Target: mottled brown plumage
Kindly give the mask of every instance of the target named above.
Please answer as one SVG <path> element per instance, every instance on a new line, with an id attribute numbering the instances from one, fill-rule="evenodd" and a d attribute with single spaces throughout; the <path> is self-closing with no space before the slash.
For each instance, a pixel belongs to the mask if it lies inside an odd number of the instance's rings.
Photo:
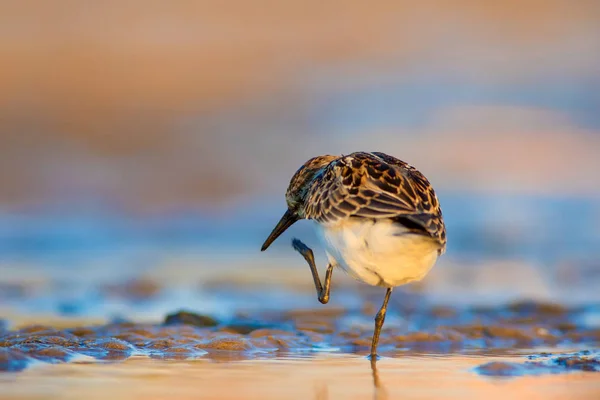
<path id="1" fill-rule="evenodd" d="M 421 232 L 430 236 L 440 243 L 439 253 L 443 254 L 446 247 L 446 231 L 439 202 L 433 188 L 425 176 L 415 168 L 398 159 L 380 152 L 356 152 L 349 155 L 340 157 L 327 155 L 312 158 L 301 167 L 292 178 L 286 194 L 289 206 L 296 209 L 301 218 L 313 219 L 321 223 L 331 223 L 341 219 L 350 217 L 369 218 L 387 218 L 406 226 L 416 233 Z"/>

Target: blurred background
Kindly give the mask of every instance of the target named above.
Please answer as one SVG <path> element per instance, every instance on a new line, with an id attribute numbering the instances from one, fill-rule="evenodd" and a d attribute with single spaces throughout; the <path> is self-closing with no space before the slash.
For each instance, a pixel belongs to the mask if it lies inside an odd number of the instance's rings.
<path id="1" fill-rule="evenodd" d="M 209 311 L 219 309 L 225 299 L 233 304 L 274 304 L 236 290 L 224 297 L 204 290 L 206 283 L 280 286 L 282 282 L 312 290 L 308 269 L 288 244 L 292 235 L 299 236 L 321 253 L 308 222 L 296 225 L 266 253 L 259 253 L 260 245 L 285 209 L 284 192 L 292 174 L 306 159 L 319 154 L 341 154 L 359 150 L 387 152 L 414 165 L 427 175 L 438 191 L 448 228 L 448 252 L 422 285 L 433 301 L 486 301 L 522 297 L 565 302 L 598 302 L 600 225 L 600 3 L 594 0 L 420 1 L 338 2 L 312 1 L 56 1 L 23 1 L 0 2 L 0 307 L 6 315 L 111 315 L 128 312 L 128 301 L 108 301 L 105 293 L 128 293 L 159 298 L 154 307 L 138 307 L 135 314 L 155 316 L 186 304 Z M 314 297 L 301 292 L 293 302 L 313 305 Z"/>

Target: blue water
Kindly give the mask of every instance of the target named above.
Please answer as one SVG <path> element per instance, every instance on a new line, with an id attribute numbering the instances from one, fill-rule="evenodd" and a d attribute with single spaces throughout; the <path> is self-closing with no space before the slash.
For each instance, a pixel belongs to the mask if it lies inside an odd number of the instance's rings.
<path id="1" fill-rule="evenodd" d="M 26 314 L 33 313 L 120 318 L 129 316 L 158 318 L 179 308 L 187 308 L 226 317 L 241 307 L 248 309 L 285 309 L 291 307 L 314 307 L 317 301 L 309 291 L 290 292 L 288 287 L 267 286 L 268 290 L 217 287 L 213 290 L 203 286 L 201 268 L 211 268 L 218 272 L 220 266 L 234 265 L 250 275 L 264 263 L 296 257 L 290 245 L 291 237 L 298 237 L 317 250 L 317 258 L 322 256 L 311 222 L 303 221 L 292 227 L 265 253 L 260 253 L 260 246 L 284 211 L 283 199 L 265 202 L 259 199 L 217 215 L 197 210 L 158 217 L 135 217 L 105 210 L 85 213 L 70 213 L 54 210 L 28 214 L 0 214 L 0 284 L 45 279 L 46 284 L 26 297 L 0 295 L 2 302 Z M 443 261 L 453 263 L 436 269 L 434 278 L 449 279 L 448 285 L 459 288 L 429 291 L 429 301 L 461 303 L 509 301 L 520 293 L 544 293 L 560 302 L 571 300 L 575 304 L 593 304 L 600 301 L 596 288 L 600 278 L 600 204 L 594 198 L 566 198 L 535 196 L 464 195 L 440 192 L 448 233 L 448 250 Z M 147 301 L 109 296 L 103 286 L 108 283 L 121 283 L 156 272 L 157 267 L 177 275 L 176 268 L 185 268 L 190 280 L 184 285 L 167 285 Z M 508 260 L 534 267 L 534 274 L 513 269 L 507 273 L 516 274 L 514 279 L 535 277 L 533 282 L 516 281 L 512 292 L 505 283 L 495 284 L 493 271 L 476 279 L 480 286 L 469 289 L 456 283 L 471 268 L 490 267 L 489 260 Z M 332 306 L 361 307 L 363 300 L 352 292 L 338 287 L 331 301 Z M 300 260 L 293 258 L 293 262 L 281 262 L 281 268 L 305 268 Z M 181 256 L 189 259 L 185 266 L 164 262 L 165 258 L 176 259 Z M 569 282 L 563 282 L 565 270 L 576 277 Z M 233 272 L 223 272 L 225 280 Z"/>
<path id="2" fill-rule="evenodd" d="M 27 214 L 0 214 L 0 261 L 31 260 L 43 261 L 51 265 L 54 261 L 75 262 L 108 253 L 125 254 L 151 249 L 165 251 L 181 249 L 195 249 L 205 253 L 258 254 L 261 244 L 284 211 L 284 204 L 282 199 L 266 201 L 261 199 L 217 215 L 199 210 L 158 217 L 135 217 L 108 211 L 71 214 L 62 211 L 50 211 Z M 600 255 L 600 202 L 594 198 L 568 198 L 537 196 L 462 195 L 442 192 L 440 196 L 448 232 L 448 256 L 473 259 L 502 258 L 551 263 L 563 259 L 573 259 L 583 262 L 597 260 Z M 291 237 L 300 237 L 309 244 L 317 244 L 311 221 L 302 221 L 291 228 L 273 246 L 273 251 L 283 251 L 288 248 Z"/>

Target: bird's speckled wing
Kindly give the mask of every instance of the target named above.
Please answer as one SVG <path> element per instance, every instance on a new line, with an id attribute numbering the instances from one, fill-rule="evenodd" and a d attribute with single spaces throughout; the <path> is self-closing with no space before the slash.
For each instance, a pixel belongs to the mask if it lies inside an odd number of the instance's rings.
<path id="1" fill-rule="evenodd" d="M 376 152 L 372 153 L 359 152 L 338 158 L 330 163 L 321 176 L 317 177 L 308 192 L 305 210 L 305 218 L 317 220 L 322 223 L 334 223 L 341 219 L 351 217 L 376 218 L 388 218 L 397 221 L 410 229 L 430 236 L 439 242 L 441 252 L 445 251 L 446 239 L 445 227 L 439 203 L 434 191 L 429 182 L 418 170 L 402 161 L 383 153 Z"/>

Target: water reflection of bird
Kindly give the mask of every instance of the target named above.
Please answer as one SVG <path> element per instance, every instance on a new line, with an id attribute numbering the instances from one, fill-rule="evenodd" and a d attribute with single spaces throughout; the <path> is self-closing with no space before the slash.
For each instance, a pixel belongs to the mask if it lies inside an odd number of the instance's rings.
<path id="1" fill-rule="evenodd" d="M 379 376 L 379 372 L 377 368 L 377 361 L 375 357 L 371 357 L 371 367 L 373 380 L 374 394 L 374 400 L 386 400 L 388 396 L 386 391 L 381 382 Z"/>
<path id="2" fill-rule="evenodd" d="M 320 385 L 316 388 L 315 399 L 316 400 L 327 400 L 329 399 L 328 390 L 327 386 L 325 385 Z"/>
<path id="3" fill-rule="evenodd" d="M 318 234 L 326 250 L 329 262 L 323 285 L 316 268 L 312 251 L 298 239 L 293 240 L 293 247 L 304 256 L 311 269 L 319 300 L 323 304 L 328 303 L 333 266 L 339 267 L 357 279 L 371 285 L 387 288 L 382 307 L 375 317 L 375 327 L 371 349 L 371 357 L 375 358 L 380 334 L 384 321 L 388 303 L 393 288 L 411 282 L 421 280 L 433 266 L 446 247 L 446 232 L 439 203 L 434 191 L 429 182 L 418 170 L 404 162 L 383 153 L 356 152 L 346 156 L 327 155 L 315 157 L 307 161 L 293 176 L 286 193 L 287 210 L 262 246 L 263 251 L 292 224 L 301 219 L 316 220 Z"/>
<path id="4" fill-rule="evenodd" d="M 373 382 L 373 395 L 374 400 L 387 400 L 388 398 L 386 390 L 382 384 L 379 376 L 379 372 L 377 368 L 377 360 L 373 357 L 371 360 L 371 370 Z M 315 389 L 315 400 L 329 400 L 328 388 L 325 384 L 319 384 Z"/>

